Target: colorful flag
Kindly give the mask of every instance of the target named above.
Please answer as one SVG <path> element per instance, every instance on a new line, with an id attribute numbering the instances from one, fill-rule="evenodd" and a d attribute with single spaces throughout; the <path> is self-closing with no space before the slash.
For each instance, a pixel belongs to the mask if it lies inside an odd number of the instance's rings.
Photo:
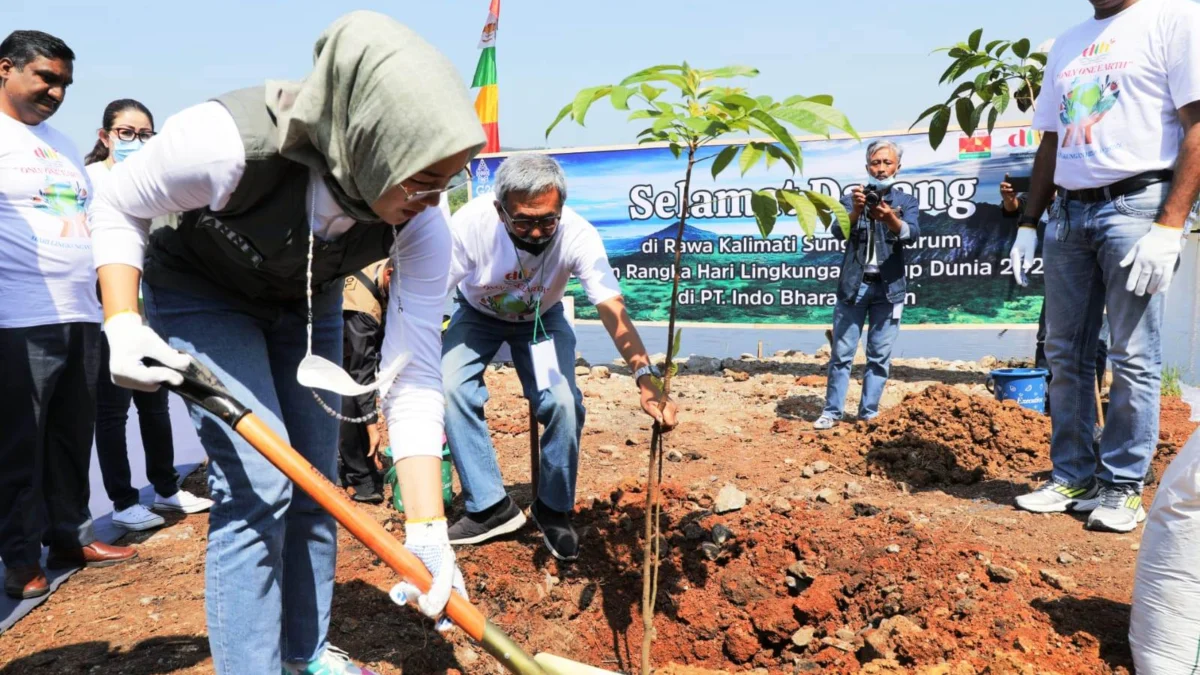
<path id="1" fill-rule="evenodd" d="M 487 139 L 487 144 L 482 152 L 499 152 L 500 146 L 498 124 L 498 106 L 497 73 L 495 51 L 496 37 L 500 7 L 500 0 L 491 0 L 488 17 L 482 32 L 478 47 L 482 50 L 471 86 L 479 89 L 475 105 L 476 112 L 483 126 Z"/>

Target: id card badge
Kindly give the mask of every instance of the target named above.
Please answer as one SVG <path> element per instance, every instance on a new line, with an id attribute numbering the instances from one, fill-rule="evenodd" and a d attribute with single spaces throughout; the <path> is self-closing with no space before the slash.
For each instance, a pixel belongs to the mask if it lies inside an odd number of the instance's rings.
<path id="1" fill-rule="evenodd" d="M 892 319 L 895 321 L 900 321 L 904 306 L 903 302 L 895 303 L 894 304 L 892 315 Z"/>
<path id="2" fill-rule="evenodd" d="M 565 381 L 559 368 L 553 337 L 549 337 L 541 341 L 529 343 L 536 384 L 538 391 L 544 391 L 556 384 Z"/>

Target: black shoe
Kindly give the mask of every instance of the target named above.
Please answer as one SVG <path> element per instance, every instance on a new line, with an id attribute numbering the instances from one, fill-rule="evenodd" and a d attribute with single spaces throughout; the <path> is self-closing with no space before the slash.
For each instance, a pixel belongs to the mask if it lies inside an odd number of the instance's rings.
<path id="1" fill-rule="evenodd" d="M 496 537 L 514 532 L 523 526 L 526 521 L 525 515 L 507 495 L 500 502 L 480 512 L 468 513 L 449 528 L 448 532 L 450 543 L 454 545 L 468 545 L 482 543 Z"/>
<path id="2" fill-rule="evenodd" d="M 579 554 L 579 538 L 570 521 L 569 513 L 555 511 L 544 505 L 540 499 L 535 501 L 530 510 L 534 522 L 542 532 L 545 545 L 554 557 L 562 561 L 573 561 L 577 559 Z"/>
<path id="3" fill-rule="evenodd" d="M 355 487 L 352 499 L 357 502 L 371 504 L 383 504 L 384 498 L 380 490 L 376 488 L 368 486 L 362 487 Z"/>

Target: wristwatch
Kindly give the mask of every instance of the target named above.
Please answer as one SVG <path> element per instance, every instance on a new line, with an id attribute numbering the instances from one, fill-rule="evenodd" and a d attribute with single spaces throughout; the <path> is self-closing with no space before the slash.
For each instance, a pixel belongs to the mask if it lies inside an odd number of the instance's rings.
<path id="1" fill-rule="evenodd" d="M 1038 220 L 1024 212 L 1022 212 L 1018 219 L 1017 223 L 1018 227 L 1032 227 L 1036 228 L 1038 225 Z"/>
<path id="2" fill-rule="evenodd" d="M 637 369 L 633 374 L 633 378 L 636 384 L 641 377 L 647 375 L 651 375 L 658 378 L 662 378 L 662 374 L 658 368 L 652 364 L 648 364 Z"/>

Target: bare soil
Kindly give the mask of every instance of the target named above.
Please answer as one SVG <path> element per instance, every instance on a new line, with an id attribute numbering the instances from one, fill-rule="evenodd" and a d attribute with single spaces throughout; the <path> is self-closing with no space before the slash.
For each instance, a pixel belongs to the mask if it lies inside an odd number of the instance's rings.
<path id="1" fill-rule="evenodd" d="M 1132 667 L 1126 639 L 1130 593 L 1139 535 L 1089 533 L 1079 517 L 1016 512 L 1011 500 L 1049 475 L 1048 418 L 990 398 L 982 385 L 993 363 L 896 362 L 879 418 L 818 433 L 810 428 L 824 394 L 823 359 L 790 352 L 770 359 L 727 360 L 715 368 L 683 368 L 675 383 L 685 421 L 670 439 L 663 501 L 664 537 L 654 661 L 668 674 L 742 671 L 952 675 L 1130 672 Z M 580 375 L 588 416 L 581 455 L 576 517 L 585 552 L 577 564 L 561 564 L 548 555 L 532 527 L 506 539 L 459 551 L 473 601 L 530 652 L 548 651 L 610 670 L 635 671 L 640 651 L 641 537 L 649 424 L 639 410 L 627 368 L 609 365 L 612 375 Z M 0 639 L 0 673 L 208 673 L 212 670 L 204 624 L 205 516 L 191 516 L 155 532 L 126 537 L 142 553 L 137 561 L 117 567 L 82 571 Z M 381 673 L 496 672 L 496 664 L 459 632 L 439 635 L 411 609 L 395 607 L 385 593 L 397 579 L 371 552 L 342 532 L 330 641 Z M 530 500 L 527 409 L 512 369 L 489 369 L 489 420 L 511 495 L 521 504 Z M 1194 429 L 1186 404 L 1163 398 L 1162 427 L 1154 474 L 1158 476 Z M 713 500 L 727 483 L 749 495 L 747 507 L 718 515 Z M 365 508 L 400 537 L 403 517 L 382 506 Z M 203 477 L 195 474 L 187 487 L 204 494 Z M 847 409 L 856 409 L 858 390 L 853 384 Z"/>

